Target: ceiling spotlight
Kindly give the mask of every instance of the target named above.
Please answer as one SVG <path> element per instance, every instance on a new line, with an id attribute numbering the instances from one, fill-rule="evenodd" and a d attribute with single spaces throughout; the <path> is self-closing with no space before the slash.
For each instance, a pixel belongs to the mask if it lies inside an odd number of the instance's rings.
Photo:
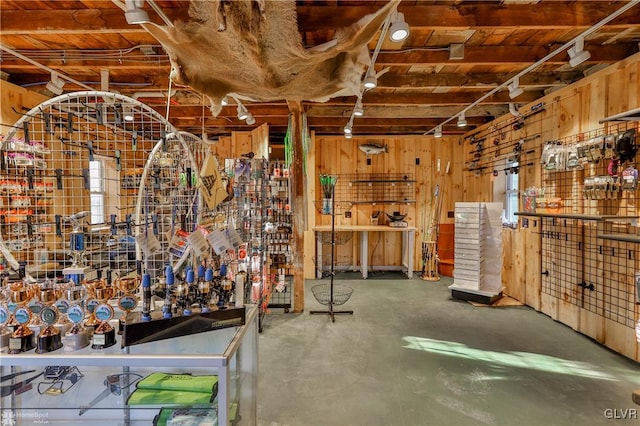
<path id="1" fill-rule="evenodd" d="M 442 136 L 442 125 L 437 125 L 434 131 L 434 137 L 437 138 L 441 138 Z"/>
<path id="2" fill-rule="evenodd" d="M 363 84 L 365 88 L 370 90 L 376 88 L 377 86 L 377 78 L 375 74 L 375 70 L 372 66 L 367 72 L 367 73 L 363 81 Z"/>
<path id="3" fill-rule="evenodd" d="M 514 103 L 509 103 L 509 111 L 513 116 L 518 117 L 521 115 L 521 114 Z"/>
<path id="4" fill-rule="evenodd" d="M 353 110 L 353 115 L 359 117 L 363 116 L 364 115 L 364 111 L 361 98 L 358 98 L 358 99 L 355 106 Z"/>
<path id="5" fill-rule="evenodd" d="M 508 88 L 509 92 L 509 96 L 512 100 L 513 99 L 521 95 L 524 91 L 519 85 L 519 79 L 518 77 L 514 77 L 512 81 L 509 85 Z"/>
<path id="6" fill-rule="evenodd" d="M 409 35 L 410 30 L 408 25 L 404 19 L 404 14 L 396 11 L 392 16 L 392 23 L 389 30 L 390 37 L 391 41 L 395 42 L 399 42 L 405 40 Z"/>
<path id="7" fill-rule="evenodd" d="M 353 121 L 353 117 L 351 117 L 348 123 L 345 125 L 344 130 L 345 135 L 350 134 L 352 133 Z"/>
<path id="8" fill-rule="evenodd" d="M 243 104 L 239 103 L 238 102 L 237 111 L 237 118 L 240 120 L 245 120 L 249 117 L 249 113 L 245 106 Z"/>
<path id="9" fill-rule="evenodd" d="M 570 58 L 569 64 L 573 67 L 575 67 L 581 64 L 591 57 L 590 51 L 584 50 L 584 37 L 577 37 L 574 46 L 568 49 L 568 53 Z"/>
<path id="10" fill-rule="evenodd" d="M 46 85 L 46 89 L 50 91 L 52 93 L 56 95 L 61 95 L 63 92 L 63 88 L 65 84 L 65 83 L 60 77 L 57 73 L 51 73 L 51 79 Z"/>
<path id="11" fill-rule="evenodd" d="M 256 122 L 256 120 L 254 116 L 250 113 L 249 113 L 247 118 L 246 119 L 246 124 L 249 125 L 254 125 Z"/>
<path id="12" fill-rule="evenodd" d="M 131 107 L 127 106 L 123 106 L 123 116 L 124 120 L 128 122 L 132 122 L 134 121 L 134 117 L 133 112 Z"/>
<path id="13" fill-rule="evenodd" d="M 125 0 L 126 8 L 125 17 L 128 24 L 142 24 L 151 22 L 149 18 L 148 13 L 142 9 L 144 4 L 144 0 Z"/>
<path id="14" fill-rule="evenodd" d="M 221 99 L 221 105 L 223 106 L 227 106 L 229 104 L 228 101 L 227 97 L 226 96 Z"/>
<path id="15" fill-rule="evenodd" d="M 457 123 L 457 127 L 465 127 L 467 126 L 467 122 L 465 117 L 465 113 L 464 111 L 459 114 L 459 115 Z"/>
<path id="16" fill-rule="evenodd" d="M 347 139 L 351 139 L 353 138 L 353 134 L 351 133 L 345 133 L 344 137 Z"/>

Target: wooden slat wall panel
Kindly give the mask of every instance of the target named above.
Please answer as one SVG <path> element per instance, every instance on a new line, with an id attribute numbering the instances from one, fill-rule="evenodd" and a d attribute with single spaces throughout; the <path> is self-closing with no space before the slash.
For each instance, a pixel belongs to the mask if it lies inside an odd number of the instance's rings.
<path id="1" fill-rule="evenodd" d="M 638 245 L 596 239 L 596 224 L 585 222 L 583 226 L 584 244 L 596 245 L 590 249 L 598 251 L 598 245 L 602 245 L 604 253 L 611 250 L 632 253 L 632 257 L 625 259 L 618 257 L 613 261 L 608 261 L 606 255 L 594 253 L 582 254 L 576 241 L 567 246 L 565 255 L 544 254 L 545 258 L 541 259 L 540 220 L 531 216 L 527 230 L 520 227 L 504 239 L 505 253 L 512 259 L 513 265 L 504 267 L 503 276 L 517 283 L 505 282 L 510 295 L 587 335 L 630 358 L 640 360 L 633 327 L 640 314 L 640 310 L 633 300 L 620 302 L 620 294 L 634 294 L 632 274 L 640 268 L 638 261 Z M 523 131 L 527 136 L 540 135 L 527 158 L 535 164 L 520 167 L 520 189 L 532 186 L 542 186 L 542 169 L 538 163 L 541 147 L 545 141 L 573 137 L 584 132 L 591 132 L 606 126 L 597 122 L 604 117 L 640 107 L 640 86 L 638 79 L 640 64 L 640 53 L 587 77 L 578 83 L 555 92 L 541 99 L 545 104 L 545 112 L 539 114 L 542 119 L 528 121 Z M 599 211 L 601 203 L 584 199 L 576 194 L 585 176 L 601 174 L 603 165 L 590 165 L 583 170 L 568 174 L 569 184 L 559 189 L 557 195 L 572 201 L 569 210 L 574 213 L 595 214 L 626 214 L 638 206 L 633 195 L 611 211 Z M 475 175 L 471 170 L 463 175 L 465 201 L 491 201 L 483 190 L 483 182 L 490 182 L 490 174 Z M 585 307 L 581 306 L 582 291 L 576 284 L 576 279 L 569 271 L 561 272 L 560 264 L 572 261 L 574 268 L 581 268 L 583 276 L 595 285 L 595 291 L 585 290 Z M 561 287 L 560 294 L 550 295 L 539 291 L 546 280 Z M 492 126 L 499 126 L 512 118 L 507 116 L 476 130 L 489 132 Z M 540 276 L 539 260 L 551 266 L 550 277 Z M 470 149 L 465 145 L 459 152 L 468 159 Z M 527 111 L 537 101 L 520 107 L 520 111 Z M 616 316 L 612 320 L 606 316 Z M 548 184 L 553 187 L 551 179 Z"/>
<path id="2" fill-rule="evenodd" d="M 370 224 L 370 216 L 375 210 L 390 213 L 397 211 L 406 214 L 408 223 L 419 228 L 414 249 L 414 262 L 416 271 L 421 267 L 421 231 L 426 220 L 425 210 L 430 211 L 434 191 L 436 161 L 440 159 L 441 171 L 444 175 L 447 159 L 456 158 L 453 154 L 458 138 L 444 138 L 436 140 L 432 136 L 383 138 L 377 137 L 355 137 L 350 140 L 333 136 L 317 136 L 315 144 L 315 180 L 320 173 L 342 174 L 399 173 L 411 173 L 415 180 L 416 204 L 360 205 L 353 206 L 350 219 L 341 214 L 336 216 L 336 224 Z M 401 241 L 400 235 L 395 233 L 369 233 L 369 265 L 400 265 L 401 261 L 400 251 Z M 443 177 L 443 204 L 439 221 L 452 221 L 445 212 L 453 210 L 453 202 L 461 199 L 461 163 L 452 162 L 449 175 Z M 348 243 L 337 247 L 337 257 L 340 262 L 354 265 L 358 263 L 359 240 L 353 239 Z M 360 145 L 371 141 L 388 146 L 388 153 L 367 156 L 359 149 Z M 316 224 L 330 224 L 330 217 L 316 215 Z M 421 164 L 416 165 L 416 158 Z"/>

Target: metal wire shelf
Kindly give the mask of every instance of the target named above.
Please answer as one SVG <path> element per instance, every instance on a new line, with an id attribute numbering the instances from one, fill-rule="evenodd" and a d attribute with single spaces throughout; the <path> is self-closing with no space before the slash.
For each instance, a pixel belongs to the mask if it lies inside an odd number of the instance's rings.
<path id="1" fill-rule="evenodd" d="M 327 215 L 341 215 L 352 210 L 353 202 L 339 201 L 335 200 L 332 204 L 332 199 L 323 199 L 321 200 L 314 200 L 314 204 L 317 210 L 320 214 Z"/>
<path id="2" fill-rule="evenodd" d="M 349 300 L 353 292 L 353 288 L 351 287 L 339 284 L 319 284 L 312 287 L 311 289 L 315 299 L 321 304 L 329 306 L 329 304 L 336 305 L 343 305 Z M 331 297 L 331 285 L 333 285 L 333 300 Z"/>

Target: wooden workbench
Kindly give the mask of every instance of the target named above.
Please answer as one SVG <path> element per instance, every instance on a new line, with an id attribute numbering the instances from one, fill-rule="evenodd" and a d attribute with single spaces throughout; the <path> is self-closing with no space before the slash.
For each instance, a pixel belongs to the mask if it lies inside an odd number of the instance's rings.
<path id="1" fill-rule="evenodd" d="M 413 278 L 414 248 L 416 227 L 392 227 L 384 225 L 335 225 L 335 232 L 351 232 L 360 234 L 360 270 L 364 279 L 368 277 L 368 264 L 369 232 L 402 232 L 402 265 L 388 265 L 383 267 L 388 270 L 400 270 L 406 273 L 408 278 Z M 316 275 L 318 279 L 322 278 L 322 256 L 323 244 L 321 238 L 316 238 L 317 251 L 316 256 Z M 331 232 L 331 225 L 320 225 L 313 229 L 315 233 L 324 232 Z"/>

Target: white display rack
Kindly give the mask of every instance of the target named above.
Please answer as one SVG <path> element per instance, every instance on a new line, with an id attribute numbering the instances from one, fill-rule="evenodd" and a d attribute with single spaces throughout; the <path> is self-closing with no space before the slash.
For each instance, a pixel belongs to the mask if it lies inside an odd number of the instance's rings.
<path id="1" fill-rule="evenodd" d="M 501 215 L 503 207 L 501 203 L 458 202 L 455 206 L 455 239 L 454 260 L 455 264 L 454 275 L 454 283 L 449 287 L 454 297 L 461 292 L 469 294 L 468 300 L 474 299 L 473 295 L 477 295 L 479 300 L 492 299 L 501 294 L 503 288 L 501 279 L 502 259 L 502 230 Z"/>

